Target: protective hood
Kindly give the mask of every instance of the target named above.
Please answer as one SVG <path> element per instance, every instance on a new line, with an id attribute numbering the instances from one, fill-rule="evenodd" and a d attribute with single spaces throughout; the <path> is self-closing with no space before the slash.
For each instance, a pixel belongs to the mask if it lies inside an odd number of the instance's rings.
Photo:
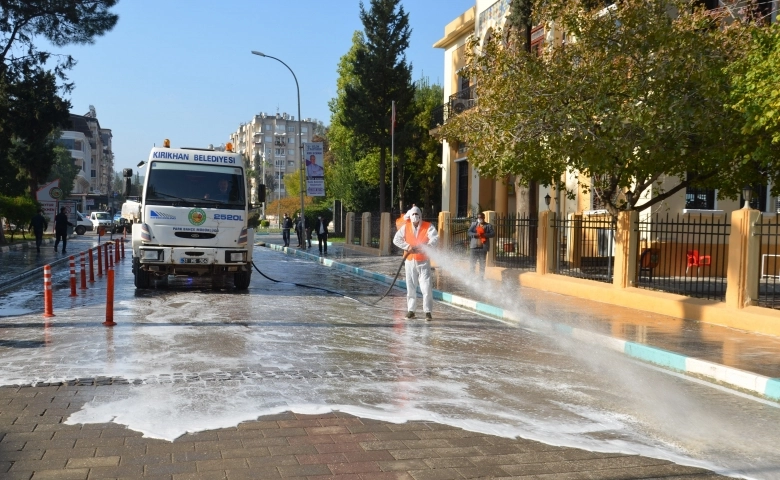
<path id="1" fill-rule="evenodd" d="M 414 206 L 406 213 L 405 217 L 407 218 L 411 218 L 412 214 L 416 213 L 421 216 L 421 211 L 419 208 L 419 207 Z"/>

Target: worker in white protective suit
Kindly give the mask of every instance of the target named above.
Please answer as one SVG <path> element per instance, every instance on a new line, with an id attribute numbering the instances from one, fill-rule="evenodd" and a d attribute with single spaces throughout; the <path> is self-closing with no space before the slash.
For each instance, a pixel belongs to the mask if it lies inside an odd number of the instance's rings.
<path id="1" fill-rule="evenodd" d="M 431 320 L 433 303 L 432 292 L 432 282 L 430 261 L 425 252 L 426 248 L 434 246 L 438 241 L 438 234 L 435 226 L 421 219 L 421 210 L 414 205 L 407 213 L 409 218 L 396 233 L 393 240 L 395 245 L 406 252 L 405 268 L 407 293 L 407 303 L 408 309 L 407 318 L 414 318 L 417 298 L 417 288 L 419 284 L 423 297 L 423 309 L 425 313 L 426 320 Z"/>

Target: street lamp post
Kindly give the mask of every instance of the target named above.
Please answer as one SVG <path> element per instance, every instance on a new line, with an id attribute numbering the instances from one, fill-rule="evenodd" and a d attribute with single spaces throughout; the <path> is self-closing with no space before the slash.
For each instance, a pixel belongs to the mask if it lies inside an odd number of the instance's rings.
<path id="1" fill-rule="evenodd" d="M 295 81 L 297 93 L 298 121 L 298 126 L 297 130 L 298 136 L 298 158 L 300 177 L 300 200 L 301 220 L 302 224 L 301 226 L 304 237 L 304 244 L 306 239 L 304 208 L 304 167 L 302 159 L 301 126 L 300 95 L 299 85 L 296 76 L 291 68 L 283 61 L 277 58 L 258 51 L 252 51 L 250 53 L 263 57 L 274 59 L 284 65 L 291 73 Z"/>

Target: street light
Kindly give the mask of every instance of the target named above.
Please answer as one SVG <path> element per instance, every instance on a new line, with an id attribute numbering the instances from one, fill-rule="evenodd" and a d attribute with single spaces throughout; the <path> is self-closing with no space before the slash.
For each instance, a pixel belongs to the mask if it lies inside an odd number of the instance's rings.
<path id="1" fill-rule="evenodd" d="M 745 202 L 743 208 L 745 209 L 749 209 L 750 207 L 750 203 L 752 199 L 752 187 L 749 185 L 745 185 L 743 188 L 742 192 L 743 196 Z"/>
<path id="2" fill-rule="evenodd" d="M 304 186 L 304 167 L 302 159 L 301 126 L 300 95 L 299 85 L 296 76 L 291 68 L 283 61 L 277 58 L 258 51 L 251 51 L 252 54 L 276 60 L 285 66 L 291 73 L 295 81 L 297 93 L 298 119 L 298 142 L 299 154 L 298 156 L 300 176 L 300 202 L 302 229 L 304 237 L 304 243 L 306 239 L 304 207 L 304 194 L 303 190 Z"/>
<path id="3" fill-rule="evenodd" d="M 548 211 L 550 209 L 551 197 L 549 194 L 550 193 L 547 193 L 544 198 L 546 206 L 548 207 Z"/>

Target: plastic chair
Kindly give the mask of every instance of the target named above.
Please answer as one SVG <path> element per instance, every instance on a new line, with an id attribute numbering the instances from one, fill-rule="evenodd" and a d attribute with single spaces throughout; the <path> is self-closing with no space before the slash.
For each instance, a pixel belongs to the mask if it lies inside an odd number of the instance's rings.
<path id="1" fill-rule="evenodd" d="M 691 267 L 697 267 L 697 275 L 699 267 L 703 266 L 707 266 L 711 265 L 711 255 L 700 255 L 698 250 L 688 250 L 686 254 L 687 258 L 686 275 Z"/>
<path id="2" fill-rule="evenodd" d="M 647 273 L 651 283 L 653 280 L 653 269 L 657 267 L 660 262 L 660 249 L 656 248 L 645 248 L 640 257 L 640 261 L 639 278 L 641 279 L 643 273 Z"/>

